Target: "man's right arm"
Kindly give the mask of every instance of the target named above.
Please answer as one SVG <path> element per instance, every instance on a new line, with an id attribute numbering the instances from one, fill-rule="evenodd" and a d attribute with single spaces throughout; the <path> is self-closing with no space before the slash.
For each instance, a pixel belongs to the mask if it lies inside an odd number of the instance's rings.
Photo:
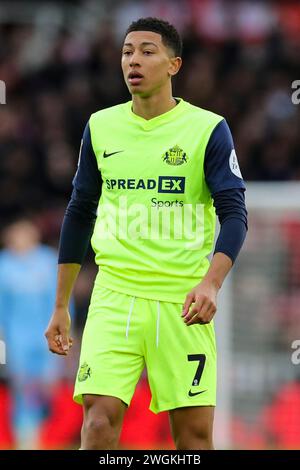
<path id="1" fill-rule="evenodd" d="M 69 336 L 71 322 L 68 308 L 73 288 L 89 245 L 95 222 L 97 213 L 97 207 L 101 193 L 102 183 L 101 175 L 98 169 L 95 155 L 92 146 L 89 125 L 87 124 L 83 136 L 77 171 L 73 181 L 73 192 L 65 214 L 61 230 L 59 247 L 58 266 L 58 275 L 55 307 L 45 335 L 47 339 L 49 350 L 60 355 L 66 355 L 69 349 L 72 345 L 72 340 Z"/>
<path id="2" fill-rule="evenodd" d="M 79 273 L 81 266 L 80 264 L 70 263 L 68 264 L 62 264 L 58 265 L 57 285 L 56 300 L 53 314 L 51 318 L 47 329 L 45 333 L 48 343 L 49 350 L 54 353 L 61 355 L 66 355 L 72 346 L 73 339 L 70 337 L 71 319 L 69 309 L 69 303 L 74 284 Z"/>

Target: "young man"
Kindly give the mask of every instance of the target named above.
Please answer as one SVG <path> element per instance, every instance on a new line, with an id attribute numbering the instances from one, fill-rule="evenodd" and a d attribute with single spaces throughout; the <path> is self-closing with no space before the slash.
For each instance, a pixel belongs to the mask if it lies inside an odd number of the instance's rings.
<path id="1" fill-rule="evenodd" d="M 67 355 L 72 342 L 69 336 L 70 322 L 68 307 L 71 292 L 92 233 L 92 243 L 100 269 L 95 284 L 83 337 L 80 362 L 73 398 L 84 406 L 81 449 L 113 449 L 117 447 L 124 415 L 145 364 L 152 394 L 150 409 L 156 413 L 168 409 L 173 438 L 177 449 L 212 449 L 213 416 L 216 397 L 216 353 L 213 317 L 216 311 L 217 294 L 243 243 L 247 228 L 247 215 L 244 199 L 244 187 L 228 126 L 222 117 L 172 96 L 171 80 L 181 67 L 181 41 L 175 28 L 167 22 L 152 17 L 133 22 L 127 31 L 122 51 L 122 68 L 125 80 L 133 101 L 100 111 L 92 115 L 84 131 L 79 166 L 73 183 L 74 188 L 63 224 L 60 245 L 57 297 L 55 310 L 46 333 L 50 351 L 63 355 Z M 221 228 L 210 267 L 207 257 L 212 250 L 214 238 L 215 212 L 214 205 L 221 224 Z"/>

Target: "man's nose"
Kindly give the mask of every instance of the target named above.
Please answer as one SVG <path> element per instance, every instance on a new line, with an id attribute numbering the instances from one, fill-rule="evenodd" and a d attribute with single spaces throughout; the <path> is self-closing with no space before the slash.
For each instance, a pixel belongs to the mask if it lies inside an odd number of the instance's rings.
<path id="1" fill-rule="evenodd" d="M 133 52 L 130 58 L 130 66 L 134 66 L 139 65 L 139 57 L 137 52 Z"/>

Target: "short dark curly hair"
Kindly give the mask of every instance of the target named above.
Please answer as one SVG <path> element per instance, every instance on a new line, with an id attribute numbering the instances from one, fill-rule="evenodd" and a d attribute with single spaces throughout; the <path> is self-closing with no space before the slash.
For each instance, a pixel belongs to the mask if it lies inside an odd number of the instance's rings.
<path id="1" fill-rule="evenodd" d="M 172 49 L 176 57 L 178 56 L 181 57 L 182 53 L 182 40 L 178 32 L 175 27 L 168 22 L 158 18 L 152 17 L 148 17 L 146 18 L 141 18 L 131 23 L 126 32 L 125 36 L 131 32 L 136 31 L 151 31 L 157 33 L 161 35 L 163 44 L 167 47 Z"/>

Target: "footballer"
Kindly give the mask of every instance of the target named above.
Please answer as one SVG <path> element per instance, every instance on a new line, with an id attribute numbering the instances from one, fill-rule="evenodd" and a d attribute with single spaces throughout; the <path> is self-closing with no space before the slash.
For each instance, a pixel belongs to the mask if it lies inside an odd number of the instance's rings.
<path id="1" fill-rule="evenodd" d="M 81 438 L 81 449 L 117 449 L 124 416 L 142 372 L 146 366 L 152 397 L 149 409 L 156 413 L 168 410 L 172 435 L 177 449 L 213 449 L 213 422 L 216 403 L 216 347 L 214 325 L 218 293 L 242 246 L 247 232 L 247 213 L 244 194 L 245 189 L 229 127 L 222 116 L 194 105 L 172 94 L 172 79 L 182 67 L 182 41 L 174 26 L 159 18 L 141 18 L 130 25 L 125 35 L 121 56 L 123 76 L 132 98 L 127 102 L 93 113 L 84 130 L 78 167 L 73 183 L 73 192 L 64 217 L 60 238 L 57 294 L 55 308 L 46 333 L 49 350 L 56 354 L 67 355 L 71 347 L 69 303 L 72 290 L 91 239 L 99 271 L 95 281 L 82 340 L 80 359 L 73 398 L 84 407 L 84 416 Z M 220 232 L 214 247 L 216 214 L 220 223 Z M 210 262 L 207 257 L 214 252 Z"/>

